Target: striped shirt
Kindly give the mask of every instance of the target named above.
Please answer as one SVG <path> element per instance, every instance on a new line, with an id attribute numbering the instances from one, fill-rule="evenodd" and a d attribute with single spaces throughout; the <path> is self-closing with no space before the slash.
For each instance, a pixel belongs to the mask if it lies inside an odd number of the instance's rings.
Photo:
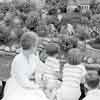
<path id="1" fill-rule="evenodd" d="M 64 65 L 63 76 L 63 85 L 65 85 L 66 87 L 66 85 L 74 87 L 79 87 L 82 79 L 85 75 L 86 73 L 85 67 L 81 64 L 79 65 L 74 65 L 66 64 Z"/>
<path id="2" fill-rule="evenodd" d="M 57 75 L 57 71 L 58 73 L 60 69 L 60 64 L 58 59 L 51 57 L 49 57 L 47 58 L 45 63 L 47 67 L 45 71 L 45 77 L 49 79 L 50 80 L 56 80 L 57 78 L 56 73 Z"/>

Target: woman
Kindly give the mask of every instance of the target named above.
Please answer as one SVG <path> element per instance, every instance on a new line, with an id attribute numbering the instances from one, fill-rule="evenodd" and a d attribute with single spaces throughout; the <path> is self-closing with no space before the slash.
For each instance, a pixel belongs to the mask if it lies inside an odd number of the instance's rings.
<path id="1" fill-rule="evenodd" d="M 40 84 L 40 78 L 38 76 L 43 72 L 44 68 L 44 64 L 41 62 L 40 61 L 38 57 L 37 58 L 36 53 L 38 42 L 38 38 L 36 34 L 32 32 L 28 32 L 24 34 L 23 35 L 21 39 L 21 45 L 22 49 L 21 53 L 17 55 L 14 59 L 12 63 L 11 70 L 11 75 L 10 79 L 8 79 L 5 89 L 4 94 L 4 98 L 1 100 L 47 100 L 46 96 L 44 94 L 37 83 L 38 81 Z"/>

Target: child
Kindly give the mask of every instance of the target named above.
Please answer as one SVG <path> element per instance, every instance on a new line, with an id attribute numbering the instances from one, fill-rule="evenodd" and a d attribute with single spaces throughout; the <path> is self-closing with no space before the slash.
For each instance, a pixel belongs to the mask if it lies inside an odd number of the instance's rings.
<path id="1" fill-rule="evenodd" d="M 90 72 L 92 71 L 88 72 L 87 76 L 86 74 L 86 80 L 85 78 L 86 82 L 86 85 L 88 86 L 86 86 L 88 90 L 87 95 L 83 100 L 100 100 L 100 90 L 98 89 L 100 81 L 100 79 L 97 73 L 95 72 Z"/>
<path id="2" fill-rule="evenodd" d="M 47 69 L 45 70 L 44 79 L 46 82 L 46 90 L 45 91 L 47 96 L 48 94 L 49 99 L 52 100 L 55 98 L 56 91 L 55 93 L 56 89 L 57 87 L 58 89 L 60 82 L 58 79 L 58 77 L 60 70 L 60 63 L 58 59 L 56 58 L 58 53 L 58 48 L 59 48 L 57 44 L 55 43 L 49 43 L 48 47 L 47 45 L 46 48 L 48 56 L 45 62 L 46 66 L 47 64 Z"/>
<path id="3" fill-rule="evenodd" d="M 85 67 L 84 66 L 81 62 L 81 58 L 82 58 L 80 54 L 80 50 L 78 49 L 71 49 L 68 53 L 68 64 L 67 62 L 64 66 L 63 72 L 63 76 L 62 80 L 63 80 L 61 87 L 58 91 L 57 96 L 57 100 L 79 100 L 80 95 L 81 97 L 80 84 L 83 78 L 86 73 Z"/>

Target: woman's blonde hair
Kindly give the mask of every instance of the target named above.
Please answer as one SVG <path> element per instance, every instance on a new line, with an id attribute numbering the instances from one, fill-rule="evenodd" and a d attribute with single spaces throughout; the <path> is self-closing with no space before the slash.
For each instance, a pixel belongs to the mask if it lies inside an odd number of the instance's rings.
<path id="1" fill-rule="evenodd" d="M 70 50 L 69 49 L 68 56 L 68 63 L 72 65 L 79 65 L 82 61 L 82 57 L 80 49 L 75 48 Z"/>
<path id="2" fill-rule="evenodd" d="M 32 47 L 36 47 L 37 46 L 39 42 L 39 38 L 35 32 L 28 31 L 30 32 L 27 32 L 22 35 L 20 43 L 22 48 L 25 50 L 27 50 L 31 48 Z"/>

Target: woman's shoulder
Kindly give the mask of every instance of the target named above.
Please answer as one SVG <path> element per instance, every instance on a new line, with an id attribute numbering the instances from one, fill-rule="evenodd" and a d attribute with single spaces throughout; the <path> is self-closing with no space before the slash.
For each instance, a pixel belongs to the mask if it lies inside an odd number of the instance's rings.
<path id="1" fill-rule="evenodd" d="M 19 54 L 18 54 L 14 57 L 13 61 L 21 61 L 23 56 L 21 53 Z"/>

